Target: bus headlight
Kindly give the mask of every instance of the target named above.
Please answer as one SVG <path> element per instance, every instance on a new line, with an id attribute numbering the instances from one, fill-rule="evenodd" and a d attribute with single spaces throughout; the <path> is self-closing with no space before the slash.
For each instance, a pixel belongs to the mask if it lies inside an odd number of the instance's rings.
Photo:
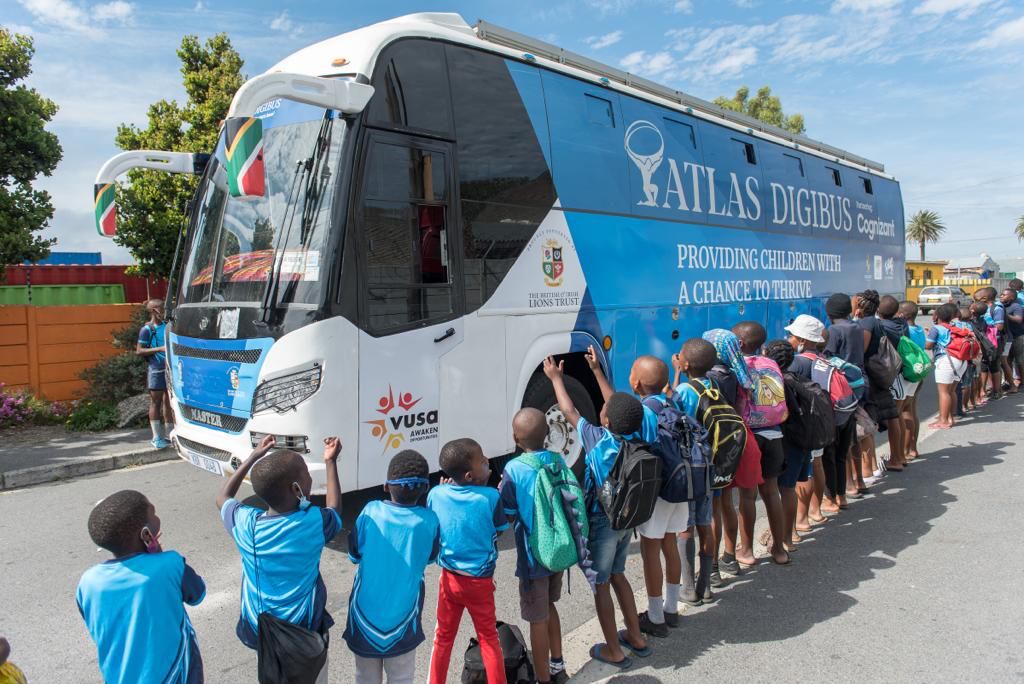
<path id="1" fill-rule="evenodd" d="M 322 367 L 316 363 L 312 368 L 295 373 L 282 376 L 264 382 L 257 388 L 253 401 L 253 414 L 270 409 L 282 413 L 293 408 L 314 394 L 319 389 L 322 373 Z"/>

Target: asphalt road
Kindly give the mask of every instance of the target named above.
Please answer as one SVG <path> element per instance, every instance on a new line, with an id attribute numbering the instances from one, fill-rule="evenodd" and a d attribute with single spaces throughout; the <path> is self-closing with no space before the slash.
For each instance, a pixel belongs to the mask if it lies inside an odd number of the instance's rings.
<path id="1" fill-rule="evenodd" d="M 955 429 L 928 437 L 923 443 L 924 457 L 902 474 L 890 474 L 885 484 L 804 540 L 788 568 L 762 563 L 722 589 L 716 604 L 687 612 L 681 629 L 656 644 L 655 655 L 614 681 L 682 681 L 684 677 L 726 681 L 828 680 L 833 681 L 907 681 L 1020 680 L 1024 675 L 1024 625 L 1018 597 L 1024 592 L 1024 551 L 1019 543 L 1024 493 L 1019 485 L 1024 468 L 1022 401 L 1007 398 Z M 190 611 L 199 637 L 209 682 L 254 682 L 256 657 L 233 636 L 238 610 L 239 563 L 233 544 L 221 526 L 213 500 L 219 481 L 185 463 L 174 462 L 0 494 L 0 562 L 3 592 L 0 631 L 12 641 L 14 660 L 34 682 L 99 682 L 95 653 L 73 601 L 81 571 L 107 557 L 90 544 L 84 524 L 93 503 L 122 487 L 142 490 L 153 500 L 163 521 L 163 545 L 183 553 L 208 582 L 206 602 Z M 578 572 L 561 604 L 567 660 L 576 682 L 600 681 L 618 673 L 585 660 L 588 647 L 600 639 L 589 593 Z M 341 638 L 353 572 L 340 540 L 324 552 L 322 567 L 337 625 L 331 645 L 331 681 L 352 681 L 352 661 Z M 505 536 L 497 570 L 499 618 L 514 622 L 518 615 L 510 537 Z M 429 640 L 434 617 L 437 569 L 429 569 L 424 620 Z M 626 569 L 635 589 L 641 590 L 639 558 L 635 548 Z M 461 651 L 471 634 L 464 628 L 453 661 L 452 682 L 461 668 Z M 418 681 L 425 681 L 429 647 L 418 649 Z M 350 509 L 361 503 L 350 496 Z"/>

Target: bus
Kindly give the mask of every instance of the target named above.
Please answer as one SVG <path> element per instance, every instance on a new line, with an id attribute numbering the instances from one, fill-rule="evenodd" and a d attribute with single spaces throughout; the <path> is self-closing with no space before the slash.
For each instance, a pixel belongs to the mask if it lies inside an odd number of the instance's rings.
<path id="1" fill-rule="evenodd" d="M 903 287 L 904 221 L 899 184 L 881 164 L 766 124 L 551 45 L 481 21 L 471 27 L 459 15 L 427 13 L 381 22 L 308 46 L 246 83 L 235 97 L 216 149 L 208 156 L 143 152 L 108 167 L 96 184 L 97 220 L 108 234 L 115 221 L 109 191 L 114 175 L 133 165 L 201 175 L 172 278 L 167 362 L 176 423 L 172 442 L 182 458 L 218 475 L 230 474 L 265 434 L 306 456 L 317 488 L 324 486 L 319 444 L 325 435 L 340 435 L 344 446 L 338 465 L 346 491 L 381 485 L 391 455 L 415 448 L 438 470 L 438 448 L 449 439 L 471 435 L 491 458 L 515 451 L 509 419 L 520 406 L 538 407 L 549 416 L 551 448 L 574 462 L 581 444 L 561 415 L 540 364 L 548 354 L 565 360 L 568 390 L 583 415 L 595 419 L 602 399 L 583 355 L 593 345 L 612 381 L 625 389 L 631 362 L 642 353 L 668 359 L 689 336 L 755 319 L 775 337 L 800 312 L 821 317 L 829 294 L 873 289 L 897 293 Z"/>

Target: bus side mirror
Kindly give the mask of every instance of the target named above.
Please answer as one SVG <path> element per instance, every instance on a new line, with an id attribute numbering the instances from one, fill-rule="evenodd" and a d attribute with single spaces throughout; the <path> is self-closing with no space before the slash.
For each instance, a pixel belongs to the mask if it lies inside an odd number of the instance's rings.
<path id="1" fill-rule="evenodd" d="M 225 122 L 225 148 L 226 168 L 229 192 L 231 196 L 240 198 L 263 197 L 265 193 L 265 176 L 263 156 L 263 134 L 262 121 L 254 117 L 237 116 L 227 118 Z"/>
<path id="2" fill-rule="evenodd" d="M 96 227 L 100 236 L 111 238 L 116 234 L 116 219 L 117 209 L 114 183 L 100 183 L 94 185 L 94 210 Z"/>

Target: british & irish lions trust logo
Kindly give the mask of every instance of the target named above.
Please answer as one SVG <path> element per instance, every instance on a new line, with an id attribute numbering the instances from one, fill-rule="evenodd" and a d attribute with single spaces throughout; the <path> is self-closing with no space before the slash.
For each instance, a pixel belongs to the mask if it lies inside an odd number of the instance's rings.
<path id="1" fill-rule="evenodd" d="M 550 287 L 557 287 L 561 286 L 563 281 L 562 277 L 564 272 L 563 249 L 562 245 L 556 240 L 552 239 L 548 239 L 543 246 L 542 255 L 542 268 L 544 275 L 545 284 Z"/>
<path id="2" fill-rule="evenodd" d="M 636 120 L 627 128 L 624 138 L 624 147 L 627 154 L 641 173 L 645 198 L 636 204 L 643 206 L 657 206 L 658 186 L 652 182 L 653 175 L 661 165 L 664 155 L 665 146 L 663 136 L 655 124 L 645 120 Z M 656 138 L 657 144 L 652 144 Z"/>

